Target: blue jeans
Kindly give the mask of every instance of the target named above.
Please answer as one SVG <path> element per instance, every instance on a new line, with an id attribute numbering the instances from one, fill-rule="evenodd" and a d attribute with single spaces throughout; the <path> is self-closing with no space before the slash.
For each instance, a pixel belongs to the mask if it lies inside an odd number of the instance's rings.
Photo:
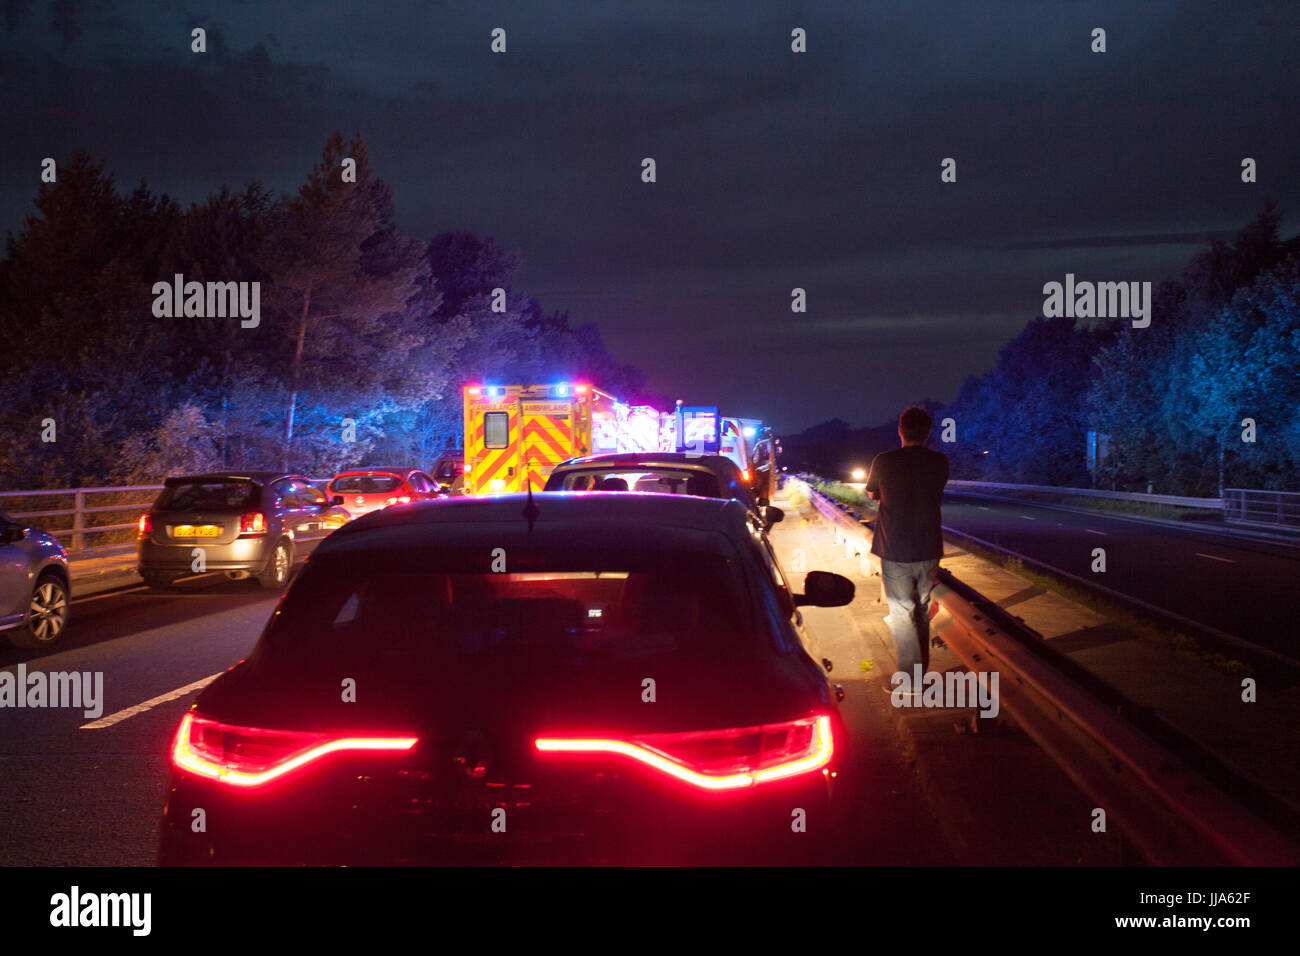
<path id="1" fill-rule="evenodd" d="M 915 562 L 900 562 L 882 559 L 881 566 L 889 613 L 885 620 L 890 628 L 896 649 L 898 670 L 911 674 L 913 665 L 920 663 L 923 672 L 929 669 L 929 643 L 930 595 L 937 580 L 938 559 Z"/>

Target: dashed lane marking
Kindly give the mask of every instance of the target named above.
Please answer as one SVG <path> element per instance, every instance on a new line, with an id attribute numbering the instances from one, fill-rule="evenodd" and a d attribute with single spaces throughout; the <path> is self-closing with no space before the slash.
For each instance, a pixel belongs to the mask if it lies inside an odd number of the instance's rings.
<path id="1" fill-rule="evenodd" d="M 219 672 L 138 704 L 83 725 L 78 729 L 103 729 L 147 711 L 161 704 L 168 702 L 205 687 L 224 672 Z"/>

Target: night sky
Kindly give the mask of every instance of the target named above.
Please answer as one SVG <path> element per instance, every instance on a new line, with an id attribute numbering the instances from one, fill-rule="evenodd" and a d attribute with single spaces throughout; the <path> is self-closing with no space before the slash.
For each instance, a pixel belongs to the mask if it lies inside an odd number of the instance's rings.
<path id="1" fill-rule="evenodd" d="M 399 226 L 415 237 L 468 229 L 522 253 L 519 289 L 579 322 L 596 321 L 615 355 L 644 369 L 656 390 L 795 430 L 837 415 L 855 425 L 880 423 L 917 398 L 951 399 L 965 377 L 991 368 L 999 348 L 1042 310 L 1043 283 L 1064 278 L 1158 281 L 1172 276 L 1208 237 L 1230 235 L 1274 197 L 1282 203 L 1286 236 L 1300 228 L 1300 4 L 1221 2 L 579 3 L 293 2 L 209 4 L 5 1 L 0 66 L 4 148 L 0 155 L 0 224 L 16 233 L 39 186 L 40 159 L 86 148 L 128 188 L 140 179 L 186 204 L 222 185 L 259 178 L 276 190 L 296 191 L 333 128 L 365 136 L 376 171 L 394 188 Z M 208 54 L 190 53 L 190 28 L 208 29 Z M 1239 166 L 1244 156 L 1258 160 L 1258 183 L 1242 184 Z M 790 290 L 807 289 L 808 313 L 790 313 Z M 491 29 L 506 28 L 508 53 L 489 52 Z M 808 30 L 808 53 L 790 52 L 792 28 Z M 940 183 L 942 158 L 957 159 L 957 183 Z M 1092 28 L 1107 29 L 1107 53 L 1090 52 Z M 641 159 L 656 158 L 658 182 L 641 183 Z"/>

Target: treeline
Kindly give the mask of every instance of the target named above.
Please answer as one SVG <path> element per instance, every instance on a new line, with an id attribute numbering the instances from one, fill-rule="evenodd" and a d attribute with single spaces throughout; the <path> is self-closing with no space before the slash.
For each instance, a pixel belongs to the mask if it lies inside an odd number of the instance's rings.
<path id="1" fill-rule="evenodd" d="M 1300 491 L 1300 238 L 1280 239 L 1280 211 L 1271 203 L 1229 242 L 1217 241 L 1192 257 L 1178 279 L 1155 287 L 1149 328 L 1133 328 L 1130 319 L 1083 322 L 1068 318 L 1035 318 L 1001 351 L 996 367 L 983 376 L 968 378 L 953 403 L 931 410 L 937 424 L 930 445 L 950 455 L 952 478 L 1087 487 L 1095 480 L 1087 464 L 1088 431 L 1108 436 L 1095 477 L 1096 487 L 1213 497 L 1225 486 Z M 837 419 L 785 440 L 786 450 L 800 450 L 814 469 L 821 463 L 836 478 L 853 462 L 897 444 L 893 423 L 856 431 Z M 954 441 L 944 443 L 942 421 L 952 418 Z"/>
<path id="2" fill-rule="evenodd" d="M 214 468 L 289 468 L 318 475 L 363 462 L 430 464 L 440 450 L 461 442 L 461 384 L 473 380 L 540 382 L 584 377 L 634 401 L 654 401 L 639 370 L 612 359 L 593 324 L 570 329 L 567 312 L 547 312 L 515 286 L 520 257 L 470 233 L 444 233 L 426 241 L 406 236 L 395 227 L 393 192 L 373 171 L 360 135 L 347 142 L 336 131 L 295 196 L 275 196 L 258 181 L 236 190 L 225 186 L 187 209 L 142 185 L 122 192 L 102 164 L 83 152 L 58 167 L 57 182 L 41 185 L 33 213 L 0 262 L 0 336 L 6 368 L 0 379 L 0 487 L 22 488 L 156 482 L 168 472 Z M 260 283 L 257 324 L 238 315 L 159 317 L 154 286 L 179 274 L 185 282 Z M 355 159 L 355 181 L 344 182 L 344 159 Z M 504 312 L 491 293 L 505 289 Z"/>

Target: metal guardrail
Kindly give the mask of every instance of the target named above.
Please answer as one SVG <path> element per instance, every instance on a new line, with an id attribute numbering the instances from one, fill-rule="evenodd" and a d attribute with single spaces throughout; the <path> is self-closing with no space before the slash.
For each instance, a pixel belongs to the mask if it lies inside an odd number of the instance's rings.
<path id="1" fill-rule="evenodd" d="M 1225 517 L 1229 522 L 1253 525 L 1270 526 L 1300 526 L 1300 493 L 1248 489 L 1226 488 L 1223 493 L 1223 502 Z"/>
<path id="2" fill-rule="evenodd" d="M 1016 717 L 1019 724 L 1110 817 L 1149 862 L 1160 865 L 1293 865 L 1300 861 L 1300 812 L 1145 708 L 1141 707 L 1042 639 L 1040 635 L 941 569 L 932 628 L 975 673 L 999 673 L 1000 704 Z M 861 516 L 800 481 L 812 505 L 830 522 L 848 557 L 870 555 L 870 538 Z"/>
<path id="3" fill-rule="evenodd" d="M 1224 499 L 1122 492 L 1066 487 L 1029 485 L 1006 483 L 950 480 L 946 483 L 948 488 L 977 490 L 984 489 L 1011 491 L 1023 491 L 1117 500 L 1122 500 L 1189 508 L 1220 511 L 1225 509 Z"/>
<path id="4" fill-rule="evenodd" d="M 85 547 L 86 536 L 131 529 L 137 524 L 92 525 L 87 523 L 87 518 L 95 514 L 119 511 L 139 511 L 151 504 L 152 498 L 133 503 L 94 506 L 87 506 L 86 499 L 88 495 L 115 493 L 158 492 L 164 485 L 155 485 L 115 486 L 91 488 L 51 489 L 0 492 L 0 503 L 5 499 L 73 496 L 73 508 L 41 511 L 11 513 L 12 518 L 31 519 L 73 516 L 73 527 L 65 529 L 53 529 L 42 526 L 42 530 L 57 537 L 71 536 L 70 551 L 77 553 L 96 550 Z M 125 547 L 110 544 L 109 548 Z"/>
<path id="5" fill-rule="evenodd" d="M 92 515 L 118 511 L 140 511 L 148 508 L 154 498 L 154 494 L 137 502 L 95 506 L 87 506 L 87 496 L 112 493 L 159 492 L 165 485 L 148 485 L 26 490 L 0 492 L 0 500 L 51 497 L 73 497 L 73 508 L 9 513 L 15 519 L 40 519 L 72 516 L 74 526 L 63 529 L 52 529 L 37 521 L 42 530 L 57 537 L 71 536 L 71 541 L 67 546 L 70 553 L 84 555 L 104 555 L 116 551 L 124 552 L 135 549 L 134 543 L 109 545 L 98 547 L 86 547 L 87 536 L 136 528 L 136 523 L 101 525 L 90 524 L 87 519 Z M 308 478 L 312 483 L 322 488 L 330 482 L 332 478 Z"/>

